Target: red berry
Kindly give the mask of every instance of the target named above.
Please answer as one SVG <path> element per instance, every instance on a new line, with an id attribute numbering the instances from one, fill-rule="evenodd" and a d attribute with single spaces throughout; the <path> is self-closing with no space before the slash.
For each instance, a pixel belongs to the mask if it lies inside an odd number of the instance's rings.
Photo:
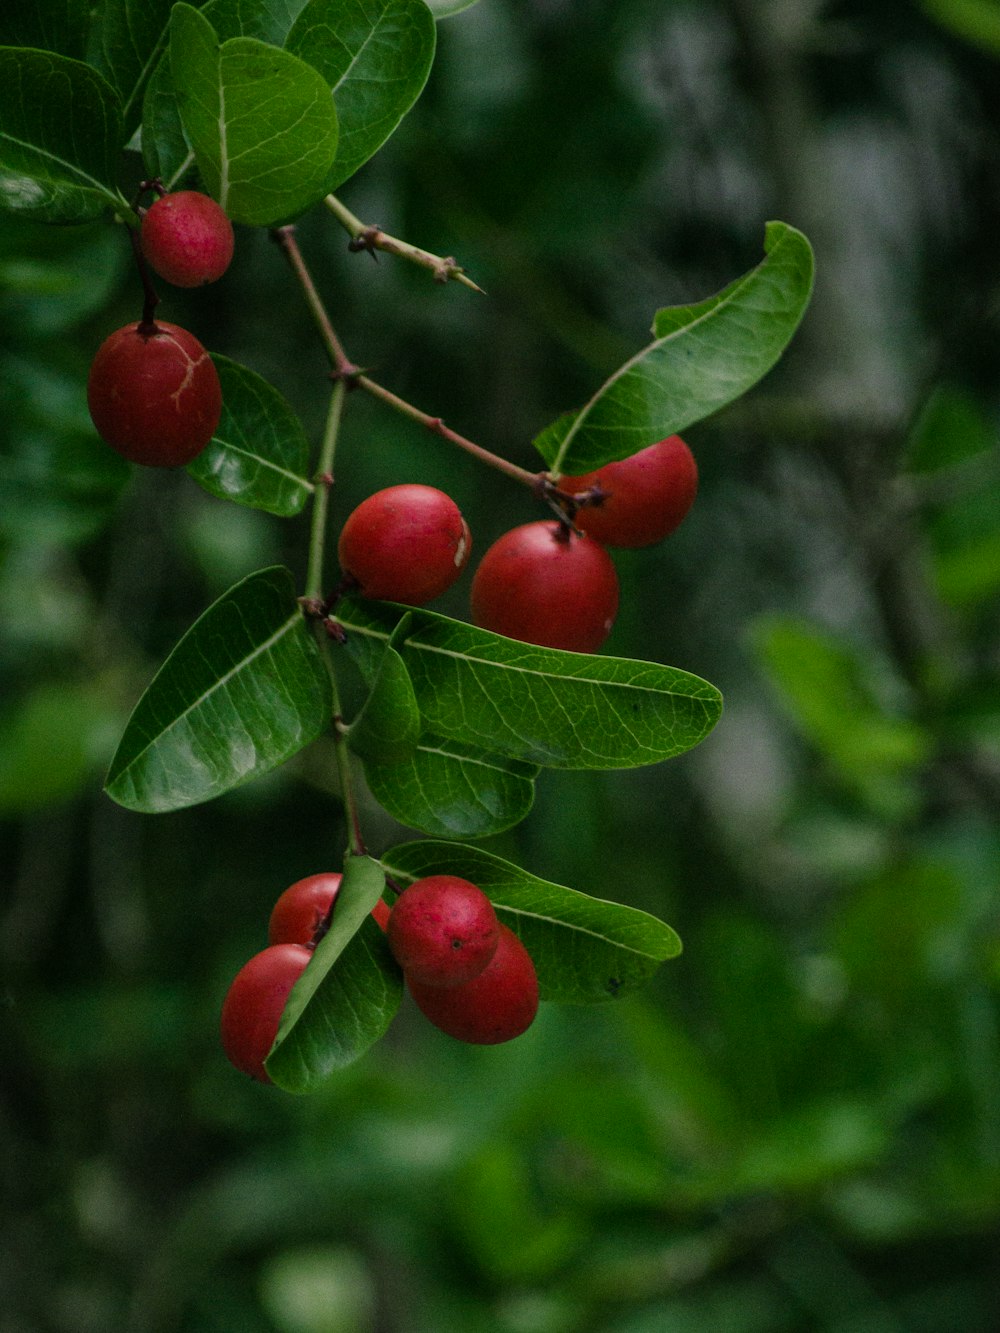
<path id="1" fill-rule="evenodd" d="M 387 938 L 393 954 L 409 979 L 428 986 L 450 987 L 467 982 L 481 973 L 495 954 L 501 928 L 489 899 L 477 886 L 462 878 L 446 874 L 427 877 L 415 882 L 402 892 L 391 911 L 387 931 Z"/>
<path id="2" fill-rule="evenodd" d="M 215 281 L 223 275 L 232 259 L 234 244 L 233 227 L 221 207 L 207 195 L 194 191 L 183 191 L 162 196 L 146 211 L 141 224 L 141 246 L 145 258 L 158 275 L 176 286 L 191 288 Z"/>
<path id="3" fill-rule="evenodd" d="M 268 937 L 270 944 L 297 943 L 311 947 L 316 943 L 319 930 L 328 917 L 330 910 L 340 888 L 342 877 L 341 873 L 321 873 L 298 880 L 287 888 L 276 901 L 269 920 Z"/>
<path id="4" fill-rule="evenodd" d="M 406 974 L 407 985 L 417 1005 L 428 1019 L 443 1032 L 459 1040 L 475 1044 L 496 1044 L 516 1038 L 529 1027 L 536 1016 L 539 998 L 537 976 L 530 956 L 518 937 L 507 926 L 501 925 L 499 942 L 492 960 L 478 976 L 462 985 L 445 987 L 422 984 Z"/>
<path id="5" fill-rule="evenodd" d="M 659 542 L 677 528 L 693 504 L 698 486 L 697 466 L 688 445 L 675 434 L 623 460 L 607 464 L 595 471 L 579 476 L 563 476 L 558 483 L 560 488 L 573 494 L 598 486 L 608 493 L 607 498 L 597 506 L 588 505 L 579 509 L 574 520 L 577 526 L 603 545 L 636 548 Z"/>
<path id="6" fill-rule="evenodd" d="M 271 1083 L 263 1064 L 273 1044 L 289 993 L 311 957 L 313 951 L 301 945 L 288 943 L 270 946 L 250 959 L 239 972 L 230 986 L 222 1007 L 220 1029 L 223 1048 L 230 1062 L 238 1069 L 264 1083 Z"/>
<path id="7" fill-rule="evenodd" d="M 371 914 L 383 932 L 387 931 L 389 918 L 391 913 L 389 905 L 381 897 L 375 904 Z"/>
<path id="8" fill-rule="evenodd" d="M 597 652 L 609 633 L 618 610 L 619 590 L 614 564 L 603 547 L 587 537 L 578 536 L 556 522 L 538 521 L 509 530 L 487 550 L 474 576 L 471 593 L 472 620 L 476 625 L 512 638 L 549 647 L 582 652 Z"/>
<path id="9" fill-rule="evenodd" d="M 338 553 L 342 570 L 356 580 L 363 596 L 391 600 L 420 606 L 443 593 L 458 578 L 470 555 L 471 541 L 470 531 L 455 502 L 438 489 L 418 484 L 401 484 L 381 490 L 365 499 L 349 516 L 339 536 Z"/>
<path id="10" fill-rule="evenodd" d="M 208 444 L 218 425 L 223 401 L 218 374 L 205 348 L 187 331 L 170 323 L 158 322 L 148 325 L 130 324 L 111 334 L 100 347 L 90 369 L 87 392 L 89 410 L 95 426 L 102 438 L 129 461 L 152 466 L 178 466 L 188 463 Z"/>

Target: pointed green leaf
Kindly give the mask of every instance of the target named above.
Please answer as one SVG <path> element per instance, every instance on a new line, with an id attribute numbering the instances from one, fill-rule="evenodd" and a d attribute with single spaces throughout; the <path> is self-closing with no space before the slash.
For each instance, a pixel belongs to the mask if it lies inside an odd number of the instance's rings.
<path id="1" fill-rule="evenodd" d="M 542 999 L 565 1003 L 588 1003 L 606 1001 L 631 994 L 647 982 L 661 963 L 681 953 L 681 941 L 669 926 L 641 910 L 589 896 L 531 875 L 515 865 L 478 848 L 428 840 L 396 846 L 382 860 L 387 873 L 403 885 L 428 875 L 442 873 L 456 874 L 478 885 L 490 898 L 501 920 L 520 936 L 535 964 Z"/>
<path id="2" fill-rule="evenodd" d="M 227 358 L 213 354 L 222 387 L 223 405 L 221 420 L 212 441 L 186 469 L 198 483 L 213 495 L 284 517 L 299 513 L 315 488 L 308 479 L 309 447 L 303 426 L 286 399 L 262 377 Z"/>
<path id="3" fill-rule="evenodd" d="M 385 762 L 376 753 L 365 760 L 365 776 L 373 796 L 397 821 L 431 836 L 481 838 L 501 832 L 520 822 L 528 813 L 533 802 L 537 766 L 501 756 L 487 754 L 483 750 L 425 734 L 410 755 L 400 761 Z"/>
<path id="4" fill-rule="evenodd" d="M 369 915 L 384 887 L 384 874 L 379 865 L 368 857 L 348 856 L 330 928 L 288 997 L 274 1044 L 264 1066 L 275 1084 L 292 1093 L 313 1092 L 333 1071 L 354 1062 L 384 1033 L 399 1005 L 402 993 L 402 974 L 392 958 L 383 932 Z"/>
<path id="5" fill-rule="evenodd" d="M 520 643 L 422 609 L 411 610 L 411 628 L 397 646 L 410 676 L 427 732 L 468 746 L 554 768 L 611 769 L 657 763 L 691 748 L 707 735 L 721 714 L 721 695 L 711 684 L 684 671 L 650 662 L 564 652 Z M 405 610 L 388 603 L 346 597 L 337 606 L 337 617 L 347 632 L 347 646 L 369 678 L 382 647 Z"/>
<path id="6" fill-rule="evenodd" d="M 434 58 L 436 39 L 435 22 L 424 0 L 309 0 L 288 36 L 287 49 L 317 69 L 332 88 L 340 125 L 339 150 L 330 186 L 333 190 L 352 175 L 387 140 L 422 92 Z"/>
<path id="7" fill-rule="evenodd" d="M 613 374 L 579 413 L 566 414 L 536 438 L 535 444 L 552 471 L 577 475 L 632 454 L 700 420 L 742 395 L 773 367 L 788 344 L 804 313 L 812 291 L 813 254 L 804 234 L 781 222 L 770 222 L 765 230 L 765 260 L 713 297 L 694 305 L 661 309 L 654 319 L 652 342 Z"/>
<path id="8" fill-rule="evenodd" d="M 173 0 L 104 0 L 100 13 L 97 37 L 91 57 L 92 62 L 118 91 L 121 97 L 126 136 L 130 135 L 139 123 L 145 88 L 166 46 L 169 21 Z"/>
<path id="9" fill-rule="evenodd" d="M 176 4 L 171 23 L 170 66 L 180 116 L 206 187 L 234 221 L 269 227 L 301 213 L 328 191 L 337 144 L 337 115 L 327 84 L 310 65 L 283 51 L 252 38 L 231 38 L 220 45 L 210 22 L 188 4 Z"/>
<path id="10" fill-rule="evenodd" d="M 377 762 L 380 767 L 389 767 L 411 755 L 421 733 L 421 718 L 407 670 L 393 643 L 409 624 L 405 616 L 382 653 L 367 700 L 348 731 L 347 739 L 354 753 Z"/>
<path id="11" fill-rule="evenodd" d="M 164 812 L 205 801 L 278 766 L 316 738 L 331 721 L 330 678 L 298 605 L 290 572 L 277 566 L 246 577 L 211 606 L 179 642 L 137 704 L 111 764 L 105 791 L 121 805 L 142 812 Z"/>
<path id="12" fill-rule="evenodd" d="M 79 222 L 91 220 L 110 208 L 125 208 L 125 203 L 115 187 L 119 156 L 125 139 L 118 94 L 95 69 L 77 60 L 43 51 L 0 47 L 0 208 L 49 222 Z"/>

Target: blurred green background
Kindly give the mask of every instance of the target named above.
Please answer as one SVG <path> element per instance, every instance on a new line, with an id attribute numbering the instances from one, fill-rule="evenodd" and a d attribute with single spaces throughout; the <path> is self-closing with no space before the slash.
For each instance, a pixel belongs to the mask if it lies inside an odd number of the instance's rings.
<path id="1" fill-rule="evenodd" d="M 442 1037 L 405 1006 L 385 1042 L 316 1097 L 300 1101 L 249 1083 L 228 1067 L 217 1044 L 217 1012 L 231 976 L 263 942 L 270 904 L 293 879 L 338 865 L 344 834 L 322 746 L 270 778 L 204 807 L 157 818 L 125 813 L 100 794 L 102 773 L 129 707 L 183 629 L 233 580 L 276 559 L 304 571 L 305 521 L 284 524 L 206 496 L 184 474 L 132 472 L 93 437 L 82 392 L 90 357 L 104 335 L 139 312 L 127 246 L 115 226 L 62 230 L 0 222 L 0 856 L 0 1333 L 936 1333 L 1000 1328 L 1000 683 L 1000 248 L 1000 8 L 989 0 L 486 0 L 443 25 L 428 92 L 384 151 L 341 191 L 355 214 L 467 266 L 487 299 L 391 259 L 347 254 L 345 233 L 317 210 L 299 232 L 350 356 L 401 395 L 505 456 L 535 467 L 529 439 L 645 342 L 654 309 L 707 296 L 758 261 L 766 219 L 798 225 L 815 243 L 819 278 L 811 310 L 783 363 L 743 401 L 689 432 L 703 481 L 693 515 L 663 547 L 619 556 L 624 606 L 607 651 L 662 660 L 706 676 L 725 692 L 727 713 L 709 741 L 670 765 L 620 774 L 547 774 L 528 822 L 489 845 L 540 875 L 662 914 L 686 942 L 642 1002 L 544 1011 L 528 1035 L 506 1048 L 469 1049 Z M 328 395 L 323 354 L 279 253 L 265 235 L 240 231 L 235 267 L 213 290 L 166 293 L 161 313 L 281 387 L 318 438 Z M 478 549 L 538 512 L 528 494 L 369 401 L 350 399 L 333 506 L 338 521 L 372 488 L 407 479 L 446 485 L 468 515 Z M 376 852 L 407 836 L 373 806 L 364 816 Z M 441 607 L 465 615 L 466 579 Z"/>

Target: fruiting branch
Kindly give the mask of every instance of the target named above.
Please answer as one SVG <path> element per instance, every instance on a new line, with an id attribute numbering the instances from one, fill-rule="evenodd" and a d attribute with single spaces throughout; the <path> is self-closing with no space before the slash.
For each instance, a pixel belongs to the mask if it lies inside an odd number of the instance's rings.
<path id="1" fill-rule="evenodd" d="M 377 258 L 376 251 L 380 250 L 408 260 L 431 271 L 435 281 L 442 284 L 454 280 L 474 291 L 484 294 L 483 289 L 468 277 L 452 256 L 441 257 L 386 233 L 379 226 L 364 224 L 333 195 L 329 194 L 323 202 L 352 237 L 347 248 L 353 252 L 365 251 Z"/>

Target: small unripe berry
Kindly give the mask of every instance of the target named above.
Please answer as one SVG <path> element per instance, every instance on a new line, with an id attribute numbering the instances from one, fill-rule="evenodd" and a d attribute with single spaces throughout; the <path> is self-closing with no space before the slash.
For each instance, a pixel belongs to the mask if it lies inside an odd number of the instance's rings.
<path id="1" fill-rule="evenodd" d="M 220 1032 L 223 1048 L 230 1062 L 238 1069 L 261 1082 L 271 1083 L 263 1064 L 273 1044 L 289 993 L 311 957 L 313 952 L 303 945 L 287 943 L 268 947 L 247 962 L 234 979 L 222 1005 Z"/>
<path id="2" fill-rule="evenodd" d="M 231 223 L 221 207 L 211 197 L 196 191 L 181 191 L 162 196 L 146 212 L 142 220 L 140 234 L 143 255 L 157 274 L 173 285 L 190 289 L 215 281 L 224 274 L 232 258 L 234 247 L 234 237 Z"/>
<path id="3" fill-rule="evenodd" d="M 638 548 L 659 542 L 677 528 L 693 505 L 698 485 L 697 467 L 688 445 L 675 434 L 627 458 L 607 464 L 595 471 L 578 476 L 563 476 L 559 482 L 559 488 L 574 495 L 598 486 L 608 497 L 597 505 L 586 505 L 577 510 L 574 523 L 600 544 L 618 547 Z"/>
<path id="4" fill-rule="evenodd" d="M 457 1039 L 474 1044 L 496 1044 L 516 1038 L 531 1025 L 537 1013 L 539 997 L 537 976 L 530 956 L 521 941 L 508 927 L 501 925 L 499 942 L 493 957 L 481 973 L 470 981 L 458 986 L 446 987 L 422 984 L 406 974 L 406 981 L 412 997 L 425 1016 L 440 1030 Z"/>
<path id="5" fill-rule="evenodd" d="M 549 647 L 582 652 L 597 652 L 610 631 L 618 611 L 619 585 L 613 562 L 603 547 L 586 536 L 580 537 L 556 522 L 540 521 L 519 526 L 505 533 L 487 550 L 474 575 L 471 592 L 472 621 L 478 626 L 512 638 Z"/>
<path id="6" fill-rule="evenodd" d="M 458 577 L 469 558 L 471 543 L 469 528 L 453 500 L 439 489 L 419 484 L 401 484 L 378 491 L 362 502 L 345 521 L 337 547 L 341 568 L 357 582 L 362 595 L 419 606 L 442 594 Z"/>
<path id="7" fill-rule="evenodd" d="M 87 387 L 88 406 L 95 426 L 102 438 L 129 461 L 152 466 L 178 467 L 189 462 L 208 444 L 218 425 L 222 404 L 221 387 L 216 369 L 203 345 L 187 331 L 166 321 L 147 324 L 132 323 L 111 334 L 98 350 L 91 367 Z"/>
<path id="8" fill-rule="evenodd" d="M 500 926 L 489 898 L 474 884 L 457 876 L 442 874 L 417 880 L 401 893 L 390 913 L 387 936 L 392 953 L 409 979 L 430 986 L 448 987 L 467 982 L 483 971 L 495 953 L 500 935 Z"/>

